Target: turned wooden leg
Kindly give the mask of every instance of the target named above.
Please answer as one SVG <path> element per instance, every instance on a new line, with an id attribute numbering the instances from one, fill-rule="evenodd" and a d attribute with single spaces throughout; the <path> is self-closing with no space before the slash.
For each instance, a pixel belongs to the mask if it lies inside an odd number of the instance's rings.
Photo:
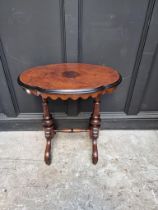
<path id="1" fill-rule="evenodd" d="M 98 160 L 98 153 L 97 144 L 97 140 L 99 136 L 99 129 L 101 124 L 100 113 L 100 97 L 98 97 L 94 99 L 93 107 L 93 111 L 90 118 L 90 137 L 92 140 L 92 160 L 93 164 L 97 164 Z"/>
<path id="2" fill-rule="evenodd" d="M 47 165 L 50 165 L 51 161 L 51 140 L 53 137 L 55 133 L 55 131 L 54 124 L 52 116 L 49 111 L 47 99 L 42 98 L 43 114 L 43 126 L 45 133 L 46 143 L 46 147 L 45 151 L 44 160 Z"/>

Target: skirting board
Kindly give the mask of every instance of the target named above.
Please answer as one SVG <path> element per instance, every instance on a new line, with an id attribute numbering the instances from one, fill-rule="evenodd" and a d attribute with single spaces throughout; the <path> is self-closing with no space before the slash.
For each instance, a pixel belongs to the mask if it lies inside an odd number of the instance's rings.
<path id="1" fill-rule="evenodd" d="M 158 129 L 158 112 L 141 112 L 137 115 L 126 115 L 126 114 L 122 112 L 112 113 L 107 113 L 103 112 L 105 113 L 101 113 L 101 117 L 102 121 L 101 124 L 101 129 Z M 7 117 L 4 115 L 0 115 L 0 131 L 25 131 L 42 130 L 42 115 L 41 113 L 37 114 L 30 114 L 26 113 L 28 114 L 21 114 L 19 115 L 15 118 L 11 118 Z M 88 125 L 90 113 L 80 113 L 79 115 L 75 116 L 67 116 L 66 114 L 62 113 L 57 113 L 53 115 L 54 117 L 56 126 L 58 129 L 63 128 L 88 128 Z"/>

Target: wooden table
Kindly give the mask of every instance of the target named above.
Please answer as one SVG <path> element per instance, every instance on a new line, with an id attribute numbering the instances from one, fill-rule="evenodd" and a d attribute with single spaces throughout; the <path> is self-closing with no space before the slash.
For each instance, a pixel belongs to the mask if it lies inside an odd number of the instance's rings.
<path id="1" fill-rule="evenodd" d="M 63 100 L 71 99 L 76 100 L 80 98 L 85 99 L 92 97 L 94 100 L 93 110 L 90 118 L 88 131 L 92 140 L 92 161 L 95 165 L 98 161 L 97 139 L 99 135 L 99 129 L 101 124 L 100 113 L 100 98 L 102 94 L 108 93 L 112 93 L 116 87 L 121 81 L 121 77 L 119 73 L 115 70 L 109 67 L 101 66 L 97 65 L 73 63 L 64 63 L 62 64 L 54 64 L 42 66 L 31 68 L 27 70 L 20 74 L 18 78 L 18 82 L 21 87 L 25 89 L 28 94 L 32 94 L 41 97 L 42 101 L 43 109 L 43 125 L 45 133 L 46 141 L 46 146 L 44 158 L 45 162 L 48 166 L 51 162 L 51 140 L 57 131 L 55 126 L 54 121 L 48 107 L 48 98 L 55 100 L 59 98 Z M 82 131 L 79 129 L 64 129 L 62 131 L 69 132 L 73 132 Z"/>

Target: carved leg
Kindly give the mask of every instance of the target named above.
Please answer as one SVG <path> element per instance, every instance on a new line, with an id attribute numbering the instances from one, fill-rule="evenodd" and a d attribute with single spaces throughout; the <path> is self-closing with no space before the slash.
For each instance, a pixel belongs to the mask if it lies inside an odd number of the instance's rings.
<path id="1" fill-rule="evenodd" d="M 54 126 L 54 124 L 52 116 L 49 111 L 48 106 L 48 104 L 47 99 L 42 98 L 43 114 L 43 127 L 45 132 L 45 136 L 47 143 L 46 141 L 46 146 L 44 158 L 46 164 L 49 165 L 50 165 L 51 161 L 51 140 L 53 137 L 55 133 Z"/>
<path id="2" fill-rule="evenodd" d="M 97 139 L 99 136 L 99 129 L 101 124 L 100 113 L 100 97 L 98 97 L 94 99 L 93 110 L 93 111 L 90 118 L 90 137 L 92 140 L 92 160 L 93 164 L 97 164 L 98 160 L 98 154 L 97 143 Z"/>

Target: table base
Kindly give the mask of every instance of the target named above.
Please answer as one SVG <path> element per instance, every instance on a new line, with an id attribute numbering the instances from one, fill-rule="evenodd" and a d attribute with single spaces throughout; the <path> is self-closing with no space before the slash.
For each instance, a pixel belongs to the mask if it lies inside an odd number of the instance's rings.
<path id="1" fill-rule="evenodd" d="M 93 109 L 89 122 L 89 129 L 79 129 L 75 128 L 73 129 L 69 128 L 58 130 L 55 127 L 54 119 L 53 119 L 52 115 L 49 110 L 48 104 L 48 100 L 44 98 L 42 98 L 43 114 L 43 126 L 45 134 L 46 141 L 46 145 L 44 157 L 44 160 L 47 165 L 50 165 L 51 163 L 51 141 L 54 136 L 56 132 L 65 132 L 69 133 L 76 132 L 81 132 L 88 131 L 89 133 L 89 135 L 92 141 L 92 160 L 93 164 L 97 164 L 98 160 L 98 153 L 97 144 L 97 140 L 99 136 L 99 129 L 101 124 L 100 111 L 100 96 L 97 96 L 94 100 L 93 105 Z"/>

